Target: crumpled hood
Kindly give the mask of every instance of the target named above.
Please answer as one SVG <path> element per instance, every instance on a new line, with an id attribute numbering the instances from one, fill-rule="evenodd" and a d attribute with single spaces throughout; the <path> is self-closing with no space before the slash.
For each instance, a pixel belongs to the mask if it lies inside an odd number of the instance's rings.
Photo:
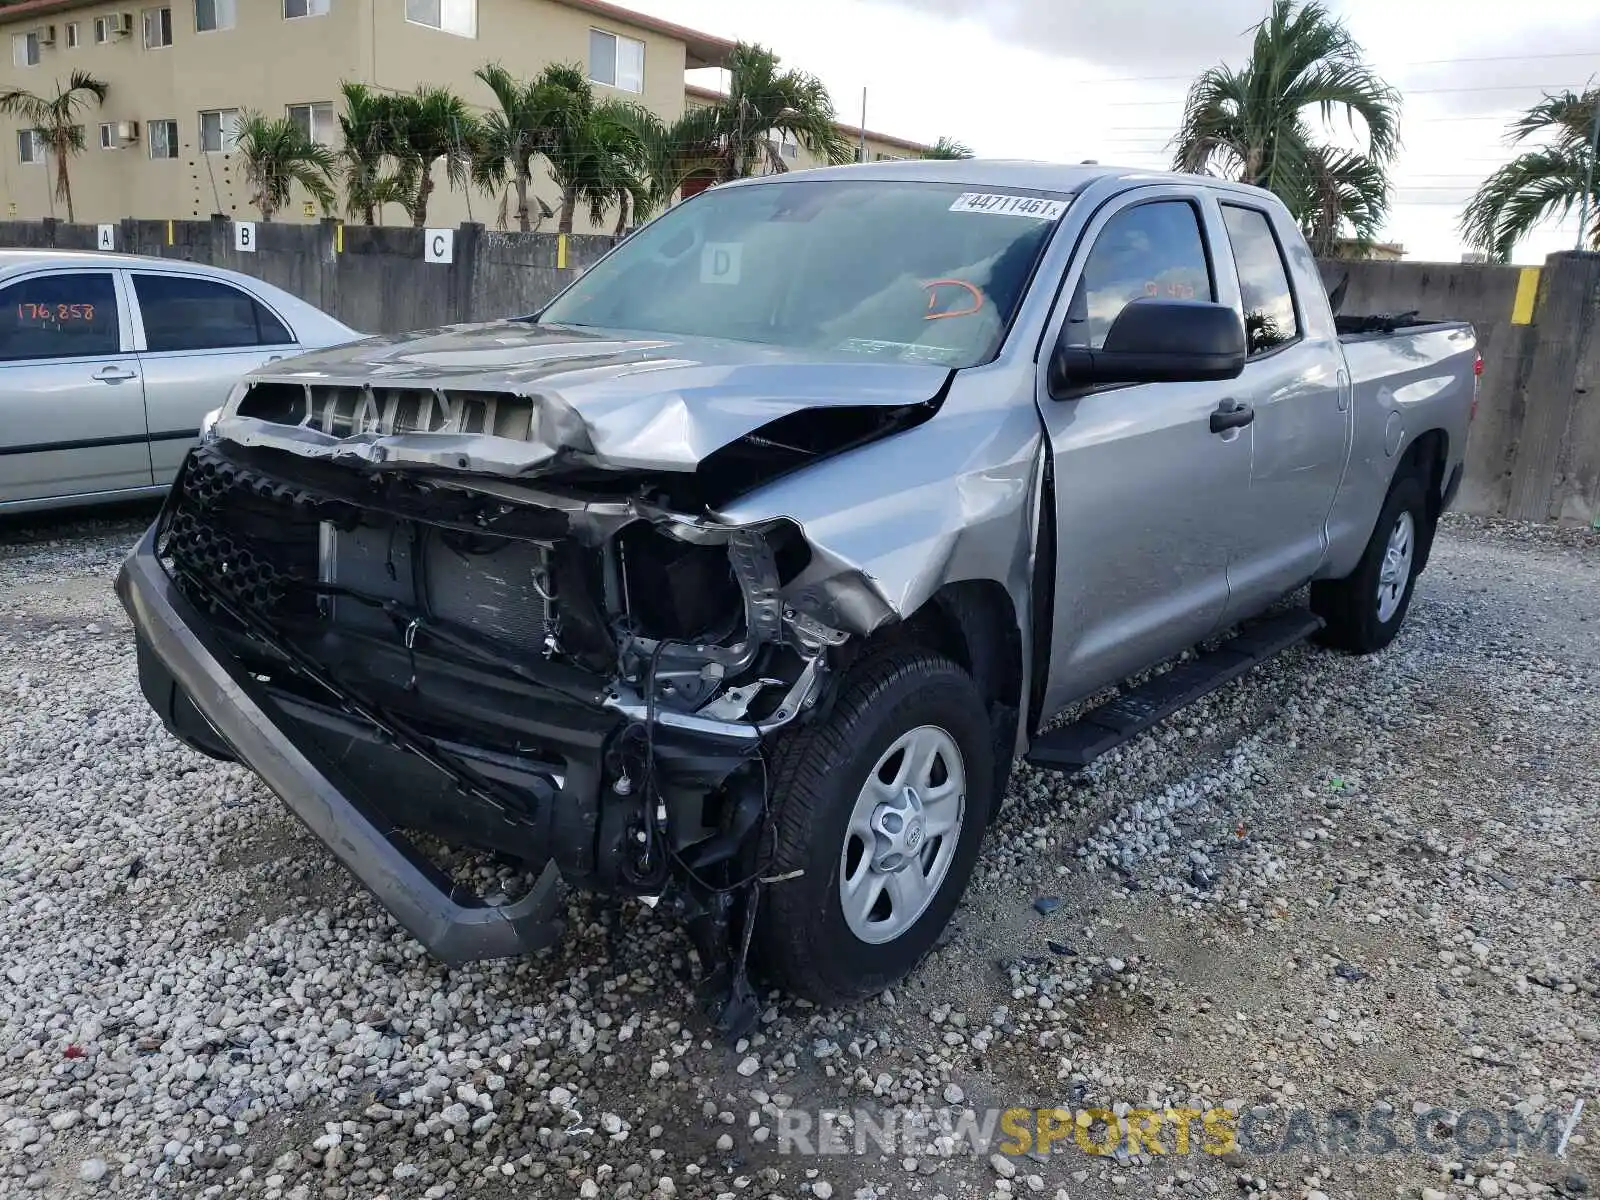
<path id="1" fill-rule="evenodd" d="M 951 372 L 935 364 L 878 362 L 721 340 L 639 336 L 509 320 L 363 340 L 277 362 L 252 373 L 245 382 L 304 387 L 307 404 L 296 420 L 259 418 L 246 391 L 236 398 L 216 425 L 217 435 L 245 445 L 272 445 L 313 457 L 358 457 L 374 463 L 407 463 L 513 474 L 537 473 L 554 458 L 606 469 L 692 471 L 710 454 L 778 419 L 813 409 L 926 407 L 939 396 Z M 388 388 L 433 391 L 445 408 L 463 393 L 513 395 L 531 403 L 518 437 L 465 431 L 459 417 L 416 433 L 386 416 L 384 392 Z M 338 388 L 368 396 L 365 409 L 351 424 L 331 433 L 322 398 Z"/>

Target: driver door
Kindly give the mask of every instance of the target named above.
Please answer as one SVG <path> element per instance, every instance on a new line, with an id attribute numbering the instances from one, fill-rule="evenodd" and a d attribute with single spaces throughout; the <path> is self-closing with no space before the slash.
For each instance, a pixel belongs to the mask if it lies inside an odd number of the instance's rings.
<path id="1" fill-rule="evenodd" d="M 1050 677 L 1044 705 L 1047 715 L 1192 645 L 1216 630 L 1229 601 L 1228 568 L 1236 539 L 1230 531 L 1250 488 L 1252 432 L 1249 426 L 1211 433 L 1209 418 L 1222 402 L 1239 396 L 1240 381 L 1101 386 L 1056 400 L 1046 388 L 1050 350 L 1062 336 L 1070 345 L 1100 347 L 1117 313 L 1137 297 L 1219 300 L 1215 247 L 1225 247 L 1212 207 L 1184 188 L 1140 188 L 1110 202 L 1091 220 L 1062 290 L 1069 303 L 1051 318 L 1038 371 L 1037 397 L 1052 457 L 1057 545 Z"/>

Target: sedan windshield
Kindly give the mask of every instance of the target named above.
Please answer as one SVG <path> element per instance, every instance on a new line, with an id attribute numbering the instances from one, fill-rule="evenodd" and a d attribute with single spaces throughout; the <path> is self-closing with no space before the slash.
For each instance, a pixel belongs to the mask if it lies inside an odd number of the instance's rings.
<path id="1" fill-rule="evenodd" d="M 646 226 L 557 298 L 539 317 L 540 323 L 739 340 L 796 350 L 824 359 L 867 358 L 966 367 L 986 361 L 996 353 L 1052 230 L 1068 206 L 1067 196 L 972 191 L 956 185 L 870 180 L 797 180 L 710 189 Z"/>

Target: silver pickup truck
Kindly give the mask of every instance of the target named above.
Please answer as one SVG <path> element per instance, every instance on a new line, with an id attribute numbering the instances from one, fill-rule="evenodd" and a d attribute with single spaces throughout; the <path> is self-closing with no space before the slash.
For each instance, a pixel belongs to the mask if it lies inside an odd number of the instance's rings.
<path id="1" fill-rule="evenodd" d="M 1312 256 L 1282 204 L 1266 192 L 1207 178 L 1040 164 L 971 162 L 849 166 L 720 186 L 677 206 L 632 236 L 535 315 L 362 342 L 283 361 L 250 374 L 218 413 L 117 582 L 136 628 L 143 691 L 179 739 L 252 768 L 431 952 L 448 962 L 517 954 L 557 936 L 562 884 L 669 905 L 687 920 L 715 1021 L 737 1029 L 754 1017 L 747 963 L 790 991 L 827 1003 L 867 996 L 910 972 L 952 917 L 1016 757 L 1069 772 L 1305 636 L 1354 653 L 1378 651 L 1399 631 L 1439 517 L 1457 488 L 1476 389 L 1475 333 L 1461 323 L 1335 318 Z M 520 895 L 471 895 L 419 848 L 432 840 L 500 856 L 533 882 Z M 1178 664 L 1065 724 L 1063 712 L 1170 658 Z"/>

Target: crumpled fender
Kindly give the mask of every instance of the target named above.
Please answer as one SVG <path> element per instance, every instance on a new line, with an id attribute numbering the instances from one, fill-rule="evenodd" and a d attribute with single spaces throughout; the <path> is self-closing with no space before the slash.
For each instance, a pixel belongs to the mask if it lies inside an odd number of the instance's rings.
<path id="1" fill-rule="evenodd" d="M 781 590 L 785 603 L 825 625 L 863 635 L 916 612 L 946 583 L 970 579 L 999 581 L 1011 592 L 1019 617 L 1025 612 L 1033 547 L 1034 509 L 1040 482 L 1042 434 L 1033 406 L 1013 406 L 1007 411 L 948 403 L 937 419 L 820 463 L 745 495 L 713 515 L 717 521 L 740 526 L 784 518 L 798 525 L 813 554 L 811 563 Z"/>

